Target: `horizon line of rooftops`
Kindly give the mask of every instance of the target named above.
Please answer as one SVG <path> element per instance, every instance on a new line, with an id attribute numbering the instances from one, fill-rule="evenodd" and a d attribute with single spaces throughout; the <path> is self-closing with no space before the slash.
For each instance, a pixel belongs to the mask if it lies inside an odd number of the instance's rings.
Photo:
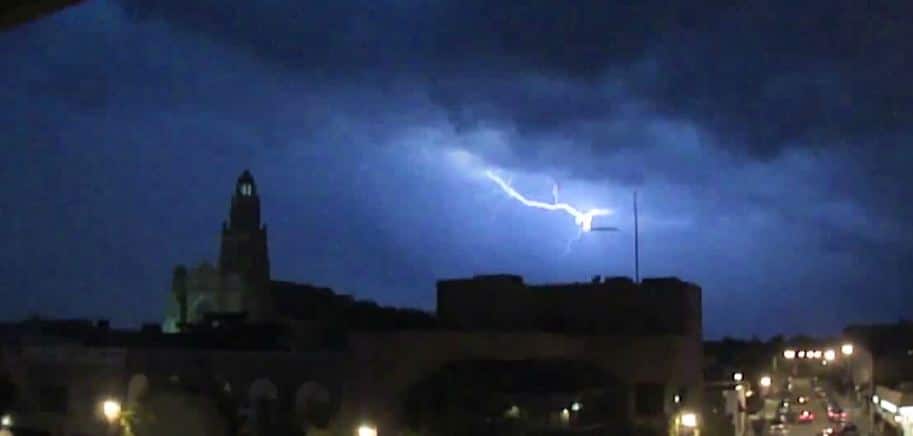
<path id="1" fill-rule="evenodd" d="M 675 283 L 687 285 L 696 286 L 696 284 L 682 280 L 675 276 L 664 276 L 641 278 L 639 283 L 629 276 L 610 276 L 594 275 L 590 281 L 550 282 L 528 284 L 522 275 L 503 273 L 496 273 L 492 274 L 476 274 L 470 277 L 460 278 L 449 278 L 437 280 L 437 283 L 477 282 L 508 283 L 522 285 L 529 287 L 556 287 L 569 286 L 592 285 L 600 284 L 602 285 L 623 284 L 638 285 L 668 283 Z"/>

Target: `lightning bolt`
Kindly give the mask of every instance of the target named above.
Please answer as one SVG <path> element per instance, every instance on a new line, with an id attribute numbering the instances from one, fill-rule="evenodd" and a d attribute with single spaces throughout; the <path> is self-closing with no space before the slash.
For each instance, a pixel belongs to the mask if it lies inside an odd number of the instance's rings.
<path id="1" fill-rule="evenodd" d="M 590 232 L 592 229 L 592 222 L 594 217 L 611 215 L 612 211 L 608 209 L 590 209 L 584 212 L 579 210 L 567 203 L 558 201 L 558 188 L 557 184 L 553 184 L 552 190 L 553 202 L 549 203 L 533 200 L 527 198 L 516 190 L 506 181 L 493 172 L 488 170 L 485 175 L 495 183 L 508 195 L 526 206 L 549 211 L 562 211 L 573 217 L 581 232 Z"/>

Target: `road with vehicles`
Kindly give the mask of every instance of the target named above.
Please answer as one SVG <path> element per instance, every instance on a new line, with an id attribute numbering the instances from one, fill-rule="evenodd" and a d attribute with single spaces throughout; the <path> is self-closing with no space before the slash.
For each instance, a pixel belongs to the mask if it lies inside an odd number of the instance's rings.
<path id="1" fill-rule="evenodd" d="M 824 386 L 815 388 L 809 379 L 795 379 L 792 384 L 792 390 L 773 395 L 765 401 L 764 409 L 758 416 L 766 422 L 763 433 L 749 432 L 757 436 L 767 435 L 814 436 L 823 435 L 825 430 L 829 428 L 836 430 L 841 427 L 841 421 L 856 425 L 860 431 L 855 434 L 868 436 L 868 421 L 861 409 L 850 401 Z M 829 419 L 828 405 L 836 406 L 835 412 L 845 411 L 845 418 Z M 784 425 L 771 427 L 771 420 L 783 417 L 783 412 L 787 412 Z"/>

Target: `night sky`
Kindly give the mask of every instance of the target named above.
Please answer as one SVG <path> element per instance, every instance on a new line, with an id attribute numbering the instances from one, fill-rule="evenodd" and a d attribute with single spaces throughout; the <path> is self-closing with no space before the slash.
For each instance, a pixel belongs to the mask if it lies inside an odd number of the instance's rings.
<path id="1" fill-rule="evenodd" d="M 434 280 L 483 273 L 517 273 L 532 282 L 587 281 L 594 275 L 633 275 L 631 192 L 639 191 L 643 276 L 677 276 L 703 286 L 705 331 L 707 337 L 836 332 L 848 322 L 895 321 L 913 310 L 913 31 L 911 2 L 850 0 L 726 2 L 637 1 L 626 7 L 599 1 L 368 0 L 356 1 L 127 0 L 90 2 L 0 33 L 0 153 L 1 318 L 16 319 L 35 313 L 58 317 L 107 317 L 122 325 L 162 319 L 173 266 L 216 260 L 219 234 L 236 177 L 248 167 L 257 180 L 269 233 L 273 278 L 311 283 L 392 305 L 434 308 Z M 570 216 L 523 207 L 484 176 L 493 169 L 529 197 L 549 202 L 556 182 L 562 199 L 582 208 L 607 207 L 616 213 L 595 223 L 622 229 L 616 233 L 588 233 L 576 242 L 577 228 Z"/>

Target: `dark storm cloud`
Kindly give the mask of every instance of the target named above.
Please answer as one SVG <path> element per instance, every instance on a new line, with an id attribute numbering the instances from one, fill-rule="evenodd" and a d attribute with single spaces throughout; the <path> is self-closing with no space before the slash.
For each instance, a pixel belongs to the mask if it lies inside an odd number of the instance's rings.
<path id="1" fill-rule="evenodd" d="M 910 3 L 845 1 L 787 2 L 485 2 L 363 2 L 357 1 L 265 4 L 200 2 L 190 11 L 183 2 L 126 2 L 138 18 L 159 19 L 243 49 L 268 62 L 320 75 L 329 72 L 381 87 L 392 77 L 408 77 L 448 114 L 448 119 L 460 132 L 492 126 L 510 131 L 510 143 L 517 151 L 511 166 L 572 167 L 574 175 L 636 184 L 653 175 L 695 181 L 687 166 L 669 165 L 662 159 L 651 159 L 639 170 L 604 167 L 604 158 L 626 148 L 652 148 L 677 138 L 658 138 L 651 125 L 657 118 L 693 125 L 696 142 L 752 158 L 772 159 L 788 148 L 818 150 L 841 159 L 849 153 L 866 155 L 866 167 L 851 170 L 886 174 L 893 181 L 913 159 L 907 151 L 885 157 L 880 149 L 909 141 L 913 115 L 913 63 L 913 27 L 905 23 L 913 13 Z M 895 185 L 868 188 L 857 182 L 842 191 L 876 207 L 898 204 L 907 192 Z M 705 183 L 718 183 L 714 177 L 698 176 Z"/>
<path id="2" fill-rule="evenodd" d="M 652 32 L 648 24 L 661 20 L 664 8 L 656 8 L 657 2 L 644 2 L 635 6 L 610 6 L 610 2 L 488 2 L 481 0 L 461 2 L 435 1 L 411 1 L 271 2 L 256 5 L 243 2 L 200 1 L 190 5 L 176 1 L 148 3 L 124 0 L 125 7 L 137 19 L 163 18 L 185 29 L 197 31 L 249 50 L 257 55 L 283 65 L 322 71 L 350 71 L 355 69 L 396 66 L 428 72 L 440 72 L 439 68 L 456 68 L 460 72 L 485 70 L 491 67 L 538 68 L 542 66 L 562 72 L 572 71 L 576 75 L 587 76 L 597 74 L 613 60 L 634 58 L 640 55 Z"/>
<path id="3" fill-rule="evenodd" d="M 751 2 L 726 11 L 706 27 L 685 33 L 658 51 L 658 84 L 644 84 L 661 110 L 673 114 L 684 114 L 706 128 L 745 145 L 756 153 L 767 154 L 781 147 L 795 145 L 826 146 L 830 143 L 845 144 L 909 128 L 913 115 L 913 92 L 903 84 L 911 79 L 913 65 L 908 55 L 912 33 L 906 19 L 913 10 L 907 2 L 867 2 L 839 1 L 796 4 L 789 2 Z"/>
<path id="4" fill-rule="evenodd" d="M 188 31 L 195 31 L 244 49 L 267 61 L 308 71 L 354 75 L 363 80 L 384 79 L 391 73 L 408 73 L 425 79 L 439 102 L 458 114 L 457 120 L 473 116 L 466 109 L 479 108 L 479 119 L 499 114 L 524 131 L 560 127 L 570 121 L 607 119 L 618 104 L 633 101 L 644 105 L 644 110 L 695 123 L 715 136 L 719 145 L 746 149 L 757 156 L 772 156 L 783 147 L 802 145 L 825 147 L 906 129 L 913 120 L 913 90 L 907 85 L 913 77 L 913 63 L 909 56 L 913 31 L 906 21 L 913 13 L 910 2 L 815 1 L 811 2 L 686 2 L 408 1 L 271 2 L 267 3 L 229 2 L 136 2 L 125 0 L 126 8 L 142 19 L 164 19 Z M 541 81 L 563 82 L 549 89 Z M 524 74 L 545 79 L 524 81 Z M 620 85 L 629 93 L 621 99 Z"/>

